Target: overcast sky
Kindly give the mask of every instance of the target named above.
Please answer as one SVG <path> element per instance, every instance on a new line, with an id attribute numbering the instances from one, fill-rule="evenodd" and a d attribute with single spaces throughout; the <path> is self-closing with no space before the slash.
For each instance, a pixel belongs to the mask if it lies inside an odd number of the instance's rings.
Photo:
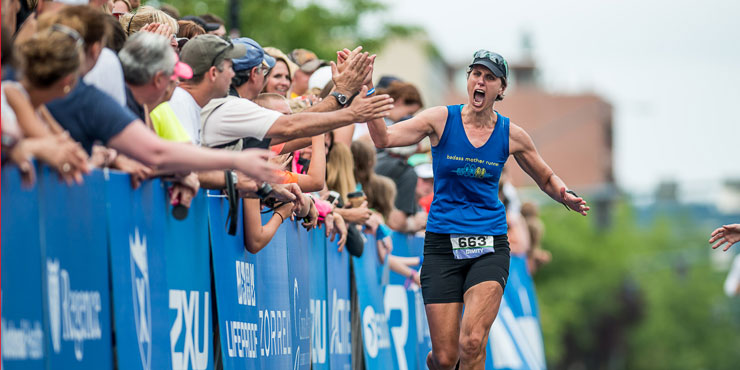
<path id="1" fill-rule="evenodd" d="M 447 60 L 454 62 L 467 61 L 475 50 L 483 48 L 499 52 L 512 62 L 522 54 L 521 39 L 524 32 L 531 34 L 533 53 L 540 68 L 542 83 L 552 92 L 596 92 L 614 105 L 615 174 L 618 182 L 628 191 L 645 192 L 662 180 L 673 179 L 686 183 L 716 182 L 726 178 L 740 179 L 740 1 L 734 0 L 562 0 L 558 1 L 384 0 L 390 5 L 391 21 L 423 26 Z"/>

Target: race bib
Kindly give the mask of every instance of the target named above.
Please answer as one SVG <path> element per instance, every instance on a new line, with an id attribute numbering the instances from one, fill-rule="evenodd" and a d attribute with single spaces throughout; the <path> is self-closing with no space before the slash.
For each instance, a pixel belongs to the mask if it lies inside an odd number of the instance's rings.
<path id="1" fill-rule="evenodd" d="M 450 238 L 455 259 L 468 259 L 475 258 L 488 253 L 494 253 L 494 236 L 476 235 L 451 234 Z"/>

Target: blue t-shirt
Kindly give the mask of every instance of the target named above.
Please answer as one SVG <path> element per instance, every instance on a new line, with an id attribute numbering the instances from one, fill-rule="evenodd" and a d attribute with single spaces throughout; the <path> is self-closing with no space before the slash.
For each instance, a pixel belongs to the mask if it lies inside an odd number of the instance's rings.
<path id="1" fill-rule="evenodd" d="M 445 234 L 502 235 L 507 234 L 505 207 L 498 197 L 498 188 L 500 176 L 504 165 L 509 156 L 509 119 L 497 113 L 497 122 L 492 134 L 483 146 L 476 148 L 470 143 L 463 127 L 461 115 L 462 105 L 448 106 L 448 115 L 443 133 L 437 146 L 432 147 L 434 182 L 434 193 L 427 224 L 427 231 Z"/>
<path id="2" fill-rule="evenodd" d="M 66 96 L 46 104 L 47 108 L 53 116 L 70 134 L 73 139 L 79 142 L 90 155 L 94 142 L 99 141 L 105 144 L 131 123 L 139 118 L 127 108 L 123 107 L 107 94 L 98 89 L 79 80 L 75 89 Z"/>

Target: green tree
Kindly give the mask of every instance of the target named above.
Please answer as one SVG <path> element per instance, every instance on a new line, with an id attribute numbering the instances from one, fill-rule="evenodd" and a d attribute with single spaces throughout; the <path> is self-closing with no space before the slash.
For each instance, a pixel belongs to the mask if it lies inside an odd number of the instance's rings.
<path id="1" fill-rule="evenodd" d="M 622 369 L 733 369 L 740 363 L 740 316 L 737 309 L 738 300 L 727 298 L 721 291 L 725 274 L 710 269 L 706 230 L 699 229 L 679 214 L 668 215 L 646 227 L 635 224 L 635 211 L 624 203 L 616 207 L 614 222 L 609 230 L 598 231 L 590 219 L 563 212 L 561 207 L 546 208 L 542 213 L 547 229 L 543 246 L 552 252 L 554 261 L 535 276 L 540 305 L 547 360 L 551 368 Z"/>
<path id="2" fill-rule="evenodd" d="M 390 24 L 381 24 L 377 35 L 368 36 L 361 28 L 361 21 L 367 17 L 380 20 L 386 9 L 385 5 L 376 0 L 344 0 L 335 7 L 328 7 L 312 0 L 304 6 L 298 6 L 292 0 L 264 0 L 258 1 L 240 0 L 240 23 L 239 28 L 241 35 L 255 39 L 263 46 L 273 46 L 287 52 L 297 48 L 306 48 L 315 52 L 323 59 L 336 59 L 335 51 L 341 48 L 362 45 L 367 51 L 377 51 L 383 40 L 392 35 L 404 34 L 419 28 Z M 197 15 L 206 12 L 215 14 L 226 20 L 228 2 L 221 0 L 207 0 L 194 2 L 190 0 L 170 0 L 167 2 L 178 8 L 182 15 L 193 14 Z"/>

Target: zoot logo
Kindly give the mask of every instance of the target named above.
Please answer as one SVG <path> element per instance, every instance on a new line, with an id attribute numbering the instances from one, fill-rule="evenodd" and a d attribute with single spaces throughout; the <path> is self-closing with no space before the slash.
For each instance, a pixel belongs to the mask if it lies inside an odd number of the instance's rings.
<path id="1" fill-rule="evenodd" d="M 152 347 L 151 340 L 152 336 L 151 307 L 147 252 L 146 237 L 140 238 L 138 228 L 137 228 L 133 237 L 129 234 L 130 258 L 134 319 L 141 361 L 143 369 L 148 370 L 151 368 L 151 363 Z"/>
<path id="2" fill-rule="evenodd" d="M 327 302 L 324 300 L 319 300 L 311 299 L 309 304 L 312 318 L 312 331 L 311 352 L 312 362 L 319 364 L 326 364 L 326 306 Z"/>
<path id="3" fill-rule="evenodd" d="M 330 354 L 345 355 L 351 353 L 351 341 L 350 333 L 351 329 L 350 320 L 350 300 L 342 299 L 338 298 L 336 289 L 333 289 L 332 309 L 331 318 L 331 327 Z"/>
<path id="4" fill-rule="evenodd" d="M 190 369 L 189 363 L 192 363 L 192 370 L 205 370 L 208 366 L 208 355 L 210 328 L 209 308 L 210 304 L 209 292 L 203 292 L 203 305 L 202 325 L 201 327 L 200 302 L 200 291 L 190 291 L 190 298 L 185 290 L 170 289 L 169 294 L 169 309 L 178 311 L 170 332 L 170 342 L 173 370 Z M 182 352 L 177 350 L 183 327 L 183 322 L 185 327 L 183 348 Z M 200 332 L 202 327 L 203 333 L 201 339 Z"/>
<path id="5" fill-rule="evenodd" d="M 389 332 L 387 324 L 387 319 L 384 313 L 376 313 L 371 305 L 367 305 L 363 311 L 362 317 L 363 327 L 363 340 L 365 344 L 365 348 L 368 354 L 372 358 L 376 358 L 381 349 L 390 349 L 390 341 Z"/>
<path id="6" fill-rule="evenodd" d="M 96 291 L 84 291 L 72 290 L 68 271 L 60 267 L 59 261 L 55 259 L 47 259 L 47 274 L 49 306 L 49 316 L 52 338 L 52 348 L 55 353 L 60 353 L 62 341 L 74 341 L 74 353 L 77 360 L 82 361 L 84 357 L 83 345 L 85 340 L 100 340 L 102 336 L 101 325 L 99 316 L 102 308 L 100 293 Z"/>

